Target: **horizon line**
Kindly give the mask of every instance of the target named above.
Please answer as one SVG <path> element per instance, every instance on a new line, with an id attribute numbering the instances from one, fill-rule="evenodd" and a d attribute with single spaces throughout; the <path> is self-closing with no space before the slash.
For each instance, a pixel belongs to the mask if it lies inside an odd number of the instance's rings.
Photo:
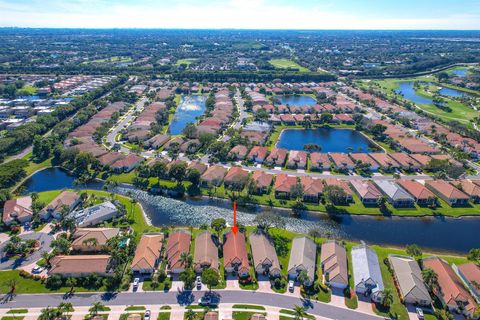
<path id="1" fill-rule="evenodd" d="M 480 32 L 480 29 L 304 29 L 290 28 L 292 29 L 284 28 L 220 28 L 185 28 L 177 27 L 179 28 L 157 27 L 152 28 L 150 27 L 77 27 L 30 27 L 8 26 L 0 26 L 0 29 L 15 29 L 58 30 L 62 29 L 73 30 L 173 30 L 196 31 L 268 31 L 406 31 L 404 32 L 413 31 L 448 31 L 475 32 Z"/>

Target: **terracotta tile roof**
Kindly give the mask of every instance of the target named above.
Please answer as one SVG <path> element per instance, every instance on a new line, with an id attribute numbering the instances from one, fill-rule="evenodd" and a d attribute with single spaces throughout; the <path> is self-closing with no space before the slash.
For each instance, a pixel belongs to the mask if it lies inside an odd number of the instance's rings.
<path id="1" fill-rule="evenodd" d="M 204 231 L 196 236 L 195 242 L 194 261 L 196 271 L 200 271 L 204 268 L 209 268 L 218 271 L 219 265 L 218 249 L 214 241 L 213 235 L 209 231 Z"/>
<path id="2" fill-rule="evenodd" d="M 251 150 L 248 156 L 251 159 L 255 159 L 259 161 L 263 161 L 266 157 L 268 152 L 268 149 L 265 147 L 258 146 L 254 146 Z"/>
<path id="3" fill-rule="evenodd" d="M 130 154 L 125 157 L 125 158 L 115 161 L 111 166 L 111 167 L 116 168 L 130 168 L 138 163 L 139 163 L 145 159 L 143 157 L 132 154 Z"/>
<path id="4" fill-rule="evenodd" d="M 465 193 L 471 197 L 480 197 L 480 186 L 479 186 L 472 182 L 468 180 L 462 180 L 458 181 L 454 181 L 452 184 Z"/>
<path id="5" fill-rule="evenodd" d="M 470 263 L 463 264 L 458 266 L 459 271 L 460 271 L 464 278 L 474 286 L 480 286 L 480 266 L 472 262 L 468 262 Z M 477 287 L 475 291 L 480 292 L 480 287 Z"/>
<path id="6" fill-rule="evenodd" d="M 330 242 L 323 243 L 321 247 L 321 261 L 325 274 L 328 273 L 329 275 L 329 281 L 344 284 L 348 284 L 348 276 L 347 257 L 345 248 L 341 245 L 335 241 L 328 241 Z"/>
<path id="7" fill-rule="evenodd" d="M 91 273 L 104 274 L 107 272 L 110 256 L 108 255 L 76 255 L 74 256 L 57 256 L 51 259 L 51 263 L 52 267 L 49 271 L 49 274 L 89 274 Z"/>
<path id="8" fill-rule="evenodd" d="M 208 166 L 198 161 L 192 161 L 187 167 L 188 170 L 192 170 L 195 169 L 201 174 L 203 174 L 208 168 Z"/>
<path id="9" fill-rule="evenodd" d="M 225 176 L 224 178 L 224 182 L 229 183 L 241 182 L 245 182 L 248 178 L 249 172 L 240 167 L 236 167 L 236 166 L 231 168 Z"/>
<path id="10" fill-rule="evenodd" d="M 455 187 L 451 184 L 445 181 L 441 180 L 437 180 L 433 181 L 428 181 L 426 182 L 426 186 L 428 186 L 435 190 L 444 196 L 449 199 L 469 199 L 469 196 Z"/>
<path id="11" fill-rule="evenodd" d="M 350 182 L 353 187 L 360 196 L 361 197 L 367 199 L 377 199 L 381 197 L 382 195 L 381 191 L 370 181 L 352 180 Z"/>
<path id="12" fill-rule="evenodd" d="M 320 179 L 315 179 L 309 176 L 302 176 L 300 179 L 303 189 L 305 195 L 319 196 L 323 191 L 324 187 L 323 181 Z"/>
<path id="13" fill-rule="evenodd" d="M 32 205 L 32 198 L 29 196 L 25 197 L 19 197 L 21 198 L 7 200 L 4 205 L 3 216 L 3 221 L 5 222 L 14 218 L 18 218 L 20 219 L 33 216 Z"/>
<path id="14" fill-rule="evenodd" d="M 208 182 L 216 180 L 223 180 L 224 176 L 228 173 L 227 172 L 228 169 L 222 166 L 216 165 L 212 165 L 214 166 L 211 166 L 205 171 L 201 177 L 202 180 Z"/>
<path id="15" fill-rule="evenodd" d="M 422 184 L 420 182 L 413 180 L 398 180 L 397 183 L 414 197 L 415 199 L 420 200 L 426 200 L 430 199 L 435 198 L 435 195 Z"/>
<path id="16" fill-rule="evenodd" d="M 265 161 L 268 163 L 270 163 L 273 165 L 277 165 L 282 166 L 284 163 L 286 159 L 288 151 L 284 149 L 274 148 L 272 148 L 272 149 L 268 157 L 267 157 Z"/>
<path id="17" fill-rule="evenodd" d="M 365 153 L 353 153 L 349 156 L 356 162 L 354 163 L 361 162 L 366 164 L 370 164 L 371 167 L 375 167 L 375 165 L 378 169 L 379 165 L 379 164 Z"/>
<path id="18" fill-rule="evenodd" d="M 276 191 L 289 193 L 292 187 L 296 185 L 297 181 L 297 178 L 293 176 L 289 176 L 286 174 L 279 174 L 277 175 L 276 176 L 275 183 L 274 187 Z"/>
<path id="19" fill-rule="evenodd" d="M 254 181 L 255 182 L 257 187 L 260 188 L 264 188 L 269 187 L 272 183 L 273 179 L 273 175 L 266 173 L 262 171 L 254 171 L 253 175 L 252 176 L 252 181 Z"/>
<path id="20" fill-rule="evenodd" d="M 242 272 L 248 272 L 249 268 L 249 265 L 247 252 L 245 235 L 241 232 L 237 232 L 236 235 L 231 231 L 224 235 L 224 243 L 223 247 L 224 263 L 226 268 L 230 268 L 235 265 L 239 265 L 238 271 Z"/>
<path id="21" fill-rule="evenodd" d="M 246 146 L 241 145 L 237 145 L 230 150 L 229 155 L 231 157 L 235 156 L 236 158 L 240 159 L 244 159 L 246 156 L 248 152 L 248 150 Z"/>
<path id="22" fill-rule="evenodd" d="M 329 155 L 333 162 L 336 166 L 341 168 L 345 166 L 352 166 L 353 168 L 354 164 L 352 160 L 351 160 L 347 154 L 343 153 L 329 153 Z"/>
<path id="23" fill-rule="evenodd" d="M 314 152 L 312 153 L 310 153 L 311 165 L 314 166 L 321 166 L 323 167 L 328 166 L 326 167 L 330 166 L 331 162 L 327 154 L 326 153 Z"/>
<path id="24" fill-rule="evenodd" d="M 143 234 L 137 246 L 134 257 L 132 261 L 131 268 L 135 270 L 154 269 L 157 260 L 159 259 L 163 244 L 161 243 L 165 236 L 162 234 Z"/>
<path id="25" fill-rule="evenodd" d="M 435 292 L 437 295 L 441 295 L 446 304 L 455 305 L 459 302 L 463 303 L 467 303 L 466 310 L 475 310 L 476 304 L 473 298 L 465 288 L 461 280 L 447 262 L 437 257 L 432 257 L 423 260 L 423 264 L 424 268 L 430 268 L 437 274 L 440 291 Z"/>
<path id="26" fill-rule="evenodd" d="M 328 178 L 324 179 L 325 186 L 337 186 L 341 188 L 345 191 L 347 195 L 351 196 L 352 195 L 352 191 L 350 187 L 346 181 L 338 179 L 332 178 Z"/>
<path id="27" fill-rule="evenodd" d="M 70 207 L 78 201 L 80 197 L 79 196 L 76 192 L 68 191 L 64 191 L 61 193 L 50 202 L 42 211 L 50 210 L 57 211 L 61 210 L 62 206 L 64 205 Z"/>
<path id="28" fill-rule="evenodd" d="M 384 153 L 370 153 L 369 156 L 378 163 L 379 163 L 382 168 L 386 168 L 390 167 L 394 168 L 398 168 L 400 165 L 394 160 L 386 154 Z"/>
<path id="29" fill-rule="evenodd" d="M 167 260 L 169 269 L 184 268 L 183 264 L 180 260 L 181 254 L 185 252 L 185 253 L 189 253 L 190 249 L 191 235 L 188 231 L 175 231 L 169 235 L 168 240 L 166 251 L 167 256 Z"/>
<path id="30" fill-rule="evenodd" d="M 106 247 L 108 240 L 118 235 L 121 230 L 118 228 L 78 228 L 73 236 L 72 247 L 75 250 L 83 250 L 87 251 L 91 249 Z M 89 245 L 85 242 L 91 239 L 95 239 L 96 243 L 96 246 Z"/>

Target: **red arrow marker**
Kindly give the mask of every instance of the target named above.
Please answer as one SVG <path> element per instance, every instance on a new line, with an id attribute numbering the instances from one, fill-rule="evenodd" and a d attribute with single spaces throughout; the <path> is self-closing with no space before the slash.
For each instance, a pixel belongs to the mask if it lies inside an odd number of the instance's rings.
<path id="1" fill-rule="evenodd" d="M 236 222 L 236 201 L 234 201 L 233 204 L 234 213 L 233 220 L 233 226 L 231 228 L 232 232 L 233 232 L 235 236 L 238 231 L 238 228 Z"/>

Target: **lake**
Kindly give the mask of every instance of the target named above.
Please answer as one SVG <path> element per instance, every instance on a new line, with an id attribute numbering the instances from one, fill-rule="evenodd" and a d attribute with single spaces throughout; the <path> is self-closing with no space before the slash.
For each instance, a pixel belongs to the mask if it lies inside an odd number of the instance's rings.
<path id="1" fill-rule="evenodd" d="M 477 234 L 480 229 L 480 218 L 476 217 L 459 219 L 440 217 L 433 217 L 423 218 L 354 216 L 344 215 L 334 216 L 313 212 L 302 213 L 300 217 L 294 217 L 290 215 L 290 210 L 263 208 L 257 206 L 239 207 L 237 220 L 241 223 L 247 225 L 252 225 L 256 214 L 262 211 L 271 211 L 284 217 L 287 230 L 306 233 L 314 227 L 320 228 L 324 234 L 339 238 L 358 241 L 362 240 L 372 244 L 399 246 L 415 243 L 426 249 L 448 252 L 465 253 L 473 247 L 480 247 L 480 239 Z M 199 226 L 221 217 L 232 223 L 232 213 L 231 206 L 226 200 L 205 198 L 197 199 L 188 198 L 181 200 L 150 194 L 144 191 L 137 190 L 132 187 L 122 186 L 109 191 L 125 195 L 131 190 L 132 197 L 139 201 L 153 224 L 157 226 L 167 225 L 180 226 L 192 225 Z M 74 179 L 65 171 L 59 168 L 50 168 L 37 173 L 28 179 L 25 185 L 27 193 L 67 188 L 78 189 L 101 189 L 104 183 L 98 182 L 79 187 L 73 184 Z"/>
<path id="2" fill-rule="evenodd" d="M 401 82 L 397 83 L 399 86 L 399 88 L 394 90 L 396 93 L 401 95 L 405 98 L 414 102 L 414 103 L 421 104 L 432 104 L 433 100 L 429 98 L 424 97 L 417 94 L 414 89 L 414 82 L 412 81 L 409 81 L 405 82 Z"/>
<path id="3" fill-rule="evenodd" d="M 200 116 L 205 112 L 206 106 L 206 97 L 201 95 L 188 95 L 181 97 L 181 101 L 179 105 L 176 110 L 169 127 L 169 133 L 172 135 L 176 135 L 181 134 L 184 128 L 190 123 L 196 123 L 197 119 L 196 118 Z"/>
<path id="4" fill-rule="evenodd" d="M 283 130 L 276 145 L 278 148 L 282 148 L 290 150 L 304 150 L 304 144 L 318 144 L 321 148 L 321 152 L 370 152 L 372 148 L 376 148 L 375 144 L 369 139 L 361 133 L 357 131 L 349 129 L 334 128 L 324 127 L 325 128 L 303 129 L 287 129 Z"/>
<path id="5" fill-rule="evenodd" d="M 461 77 L 466 77 L 468 73 L 468 70 L 466 69 L 457 69 L 450 72 L 456 76 Z"/>
<path id="6" fill-rule="evenodd" d="M 316 99 L 310 96 L 302 95 L 284 95 L 280 96 L 276 96 L 274 97 L 275 99 L 280 101 L 280 104 L 284 105 L 299 106 L 305 106 L 305 105 L 309 106 L 316 105 L 317 103 Z"/>
<path id="7" fill-rule="evenodd" d="M 459 97 L 472 96 L 471 94 L 455 89 L 446 87 L 442 87 L 439 91 L 440 94 L 445 96 L 454 97 Z"/>

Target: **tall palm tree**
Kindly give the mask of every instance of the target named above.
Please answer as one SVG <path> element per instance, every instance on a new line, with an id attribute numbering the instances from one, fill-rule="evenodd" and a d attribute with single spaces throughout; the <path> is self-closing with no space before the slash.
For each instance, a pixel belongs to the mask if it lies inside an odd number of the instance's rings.
<path id="1" fill-rule="evenodd" d="M 180 260 L 181 264 L 183 264 L 185 268 L 189 268 L 191 265 L 193 261 L 193 259 L 192 255 L 187 252 L 182 252 L 180 256 Z"/>
<path id="2" fill-rule="evenodd" d="M 101 302 L 97 301 L 95 302 L 94 302 L 89 310 L 90 315 L 93 316 L 97 315 L 99 311 L 101 311 L 106 307 Z"/>
<path id="3" fill-rule="evenodd" d="M 69 312 L 73 311 L 73 307 L 72 303 L 68 302 L 62 302 L 58 305 L 57 309 L 59 314 L 60 313 L 62 315 L 66 315 L 68 319 Z"/>
<path id="4" fill-rule="evenodd" d="M 424 268 L 426 269 L 422 270 L 422 277 L 425 283 L 432 291 L 438 288 L 438 276 L 434 270 L 430 268 Z"/>
<path id="5" fill-rule="evenodd" d="M 196 313 L 191 309 L 189 309 L 185 314 L 185 318 L 188 320 L 194 320 L 196 317 Z"/>
<path id="6" fill-rule="evenodd" d="M 382 293 L 381 304 L 385 307 L 389 307 L 393 304 L 394 298 L 393 293 L 391 288 L 386 288 Z"/>
<path id="7" fill-rule="evenodd" d="M 294 319 L 297 320 L 303 320 L 307 315 L 306 311 L 305 313 L 305 308 L 303 306 L 295 305 L 293 310 L 294 312 Z"/>

